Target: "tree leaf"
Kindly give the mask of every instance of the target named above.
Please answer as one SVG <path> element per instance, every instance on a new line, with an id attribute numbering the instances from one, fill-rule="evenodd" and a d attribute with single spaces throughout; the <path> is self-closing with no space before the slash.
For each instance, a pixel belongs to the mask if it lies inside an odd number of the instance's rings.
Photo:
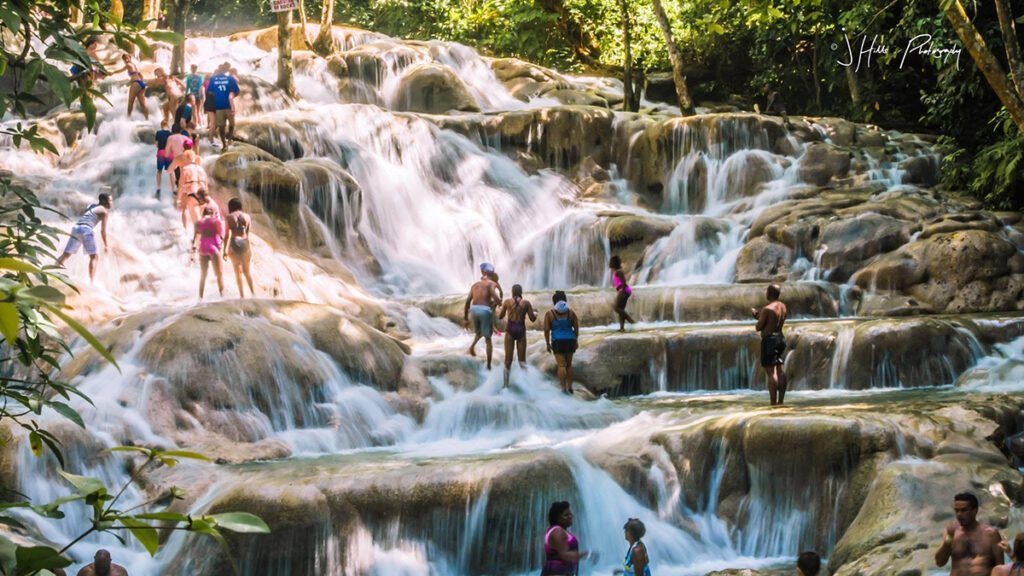
<path id="1" fill-rule="evenodd" d="M 210 458 L 200 453 L 180 450 L 172 450 L 168 451 L 157 451 L 154 455 L 158 458 L 168 457 L 180 459 L 186 459 L 206 461 L 211 461 Z"/>
<path id="2" fill-rule="evenodd" d="M 26 93 L 32 91 L 38 78 L 41 74 L 44 62 L 42 59 L 37 58 L 30 60 L 26 67 L 22 78 L 23 80 L 23 89 Z"/>
<path id="3" fill-rule="evenodd" d="M 37 299 L 60 305 L 64 303 L 65 299 L 65 295 L 59 290 L 51 285 L 35 285 L 22 293 Z"/>
<path id="4" fill-rule="evenodd" d="M 80 495 L 87 496 L 102 491 L 106 492 L 106 487 L 102 481 L 98 479 L 80 476 L 69 473 L 59 469 L 58 473 L 73 486 Z"/>
<path id="5" fill-rule="evenodd" d="M 20 272 L 35 273 L 41 273 L 40 269 L 28 263 L 12 258 L 0 258 L 0 269 L 6 269 Z"/>
<path id="6" fill-rule="evenodd" d="M 153 30 L 143 33 L 146 37 L 152 40 L 177 45 L 181 43 L 185 40 L 185 37 L 177 33 L 171 31 L 157 30 Z"/>
<path id="7" fill-rule="evenodd" d="M 131 531 L 132 535 L 136 538 L 151 555 L 154 556 L 159 546 L 159 542 L 157 530 L 145 522 L 131 517 L 124 517 L 119 519 L 120 523 Z"/>
<path id="8" fill-rule="evenodd" d="M 36 457 L 40 457 L 42 454 L 42 441 L 40 437 L 36 431 L 29 432 L 29 439 L 30 447 L 32 452 Z"/>
<path id="9" fill-rule="evenodd" d="M 218 514 L 208 515 L 203 518 L 215 520 L 217 527 L 240 533 L 271 533 L 270 529 L 264 521 L 256 515 L 246 512 L 228 512 Z"/>
<path id="10" fill-rule="evenodd" d="M 20 316 L 16 305 L 11 302 L 0 302 L 0 332 L 9 345 L 13 347 L 16 341 L 20 325 Z"/>
<path id="11" fill-rule="evenodd" d="M 63 568 L 69 566 L 72 562 L 59 554 L 57 550 L 46 546 L 19 547 L 16 550 L 15 554 L 17 562 L 17 572 L 20 574 L 29 574 L 40 570 L 54 568 Z"/>
<path id="12" fill-rule="evenodd" d="M 188 521 L 188 516 L 184 514 L 172 512 L 153 512 L 151 513 L 138 514 L 133 516 L 135 518 L 147 520 L 168 521 L 179 523 Z"/>
<path id="13" fill-rule="evenodd" d="M 50 89 L 56 94 L 65 105 L 70 105 L 72 101 L 72 94 L 71 85 L 65 73 L 51 64 L 45 64 L 42 70 Z"/>
<path id="14" fill-rule="evenodd" d="M 64 312 L 58 307 L 52 304 L 45 302 L 40 303 L 60 318 L 71 328 L 81 336 L 105 359 L 112 364 L 120 373 L 120 369 L 116 361 L 107 349 L 97 340 L 95 336 L 79 323 Z"/>
<path id="15" fill-rule="evenodd" d="M 49 403 L 49 407 L 53 409 L 60 414 L 73 422 L 83 429 L 86 427 L 82 418 L 70 405 L 61 402 L 53 401 Z"/>

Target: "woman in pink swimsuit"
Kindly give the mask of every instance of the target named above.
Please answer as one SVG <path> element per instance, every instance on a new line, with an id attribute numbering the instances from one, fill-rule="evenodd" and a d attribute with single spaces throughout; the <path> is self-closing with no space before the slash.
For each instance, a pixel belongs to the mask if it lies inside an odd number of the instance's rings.
<path id="1" fill-rule="evenodd" d="M 224 286 L 221 262 L 220 258 L 225 234 L 223 221 L 213 207 L 209 205 L 203 210 L 203 217 L 195 226 L 193 241 L 193 252 L 198 244 L 200 266 L 199 299 L 203 299 L 206 280 L 209 266 L 212 262 L 220 295 L 224 296 Z"/>
<path id="2" fill-rule="evenodd" d="M 587 552 L 580 552 L 578 539 L 567 530 L 573 523 L 573 515 L 568 502 L 562 501 L 553 503 L 550 508 L 548 517 L 550 526 L 544 537 L 544 543 L 545 561 L 542 569 L 541 576 L 577 576 L 579 562 L 591 554 Z"/>
<path id="3" fill-rule="evenodd" d="M 624 332 L 624 327 L 626 322 L 635 323 L 635 321 L 625 310 L 626 304 L 631 295 L 631 289 L 627 283 L 626 277 L 622 269 L 621 259 L 617 255 L 613 255 L 609 261 L 609 267 L 612 272 L 612 281 L 617 293 L 614 306 L 614 311 L 618 315 L 620 326 L 619 332 Z"/>

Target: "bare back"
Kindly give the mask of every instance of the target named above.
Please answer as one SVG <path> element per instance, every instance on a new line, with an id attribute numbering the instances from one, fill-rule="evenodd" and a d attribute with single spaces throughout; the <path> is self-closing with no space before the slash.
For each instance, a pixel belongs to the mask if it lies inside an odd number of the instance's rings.
<path id="1" fill-rule="evenodd" d="M 952 563 L 950 576 L 990 576 L 994 568 L 1003 562 L 1002 553 L 997 558 L 994 550 L 998 549 L 1000 538 L 998 531 L 990 526 L 978 523 L 974 529 L 968 532 L 958 525 L 953 536 L 951 556 Z"/>
<path id="2" fill-rule="evenodd" d="M 501 316 L 507 318 L 509 322 L 524 322 L 528 316 L 532 321 L 536 321 L 537 315 L 530 301 L 521 298 L 517 304 L 513 298 L 509 298 L 502 303 Z"/>
<path id="3" fill-rule="evenodd" d="M 762 337 L 766 337 L 772 334 L 781 333 L 787 317 L 788 310 L 784 303 L 778 300 L 774 300 L 763 307 L 758 314 L 758 319 L 757 330 L 761 333 Z"/>
<path id="4" fill-rule="evenodd" d="M 470 301 L 471 305 L 485 306 L 490 307 L 497 305 L 500 301 L 497 292 L 497 286 L 492 280 L 486 279 L 481 279 L 472 285 L 470 292 Z"/>
<path id="5" fill-rule="evenodd" d="M 124 567 L 113 563 L 107 576 L 128 576 L 128 573 Z M 97 576 L 94 566 L 91 562 L 90 564 L 84 567 L 78 572 L 77 576 Z"/>

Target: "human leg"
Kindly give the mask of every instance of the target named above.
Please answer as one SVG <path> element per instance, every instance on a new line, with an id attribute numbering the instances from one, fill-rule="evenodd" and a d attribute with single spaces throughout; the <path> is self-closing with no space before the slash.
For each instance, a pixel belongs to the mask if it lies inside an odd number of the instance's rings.
<path id="1" fill-rule="evenodd" d="M 518 361 L 520 368 L 525 369 L 526 353 L 527 342 L 525 336 L 524 336 L 515 340 L 517 349 Z"/>
<path id="2" fill-rule="evenodd" d="M 504 360 L 504 387 L 508 387 L 515 343 L 510 334 L 507 331 L 504 336 L 504 351 L 505 355 Z"/>
<path id="3" fill-rule="evenodd" d="M 224 286 L 222 262 L 221 258 L 220 258 L 215 255 L 210 257 L 214 270 L 219 291 L 220 296 L 224 297 Z"/>
<path id="4" fill-rule="evenodd" d="M 202 300 L 204 296 L 205 283 L 208 271 L 208 268 L 211 258 L 207 256 L 201 255 L 200 258 L 200 269 L 199 292 L 199 299 Z"/>

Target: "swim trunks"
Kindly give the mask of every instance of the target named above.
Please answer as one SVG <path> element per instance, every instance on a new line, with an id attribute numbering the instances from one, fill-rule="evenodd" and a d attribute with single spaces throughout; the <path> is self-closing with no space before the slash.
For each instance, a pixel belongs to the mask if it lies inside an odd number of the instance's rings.
<path id="1" fill-rule="evenodd" d="M 474 329 L 477 336 L 481 336 L 490 340 L 493 329 L 493 311 L 489 306 L 479 305 L 474 305 L 470 307 L 470 314 L 473 320 Z"/>
<path id="2" fill-rule="evenodd" d="M 780 366 L 784 364 L 784 354 L 786 345 L 784 336 L 780 333 L 774 333 L 762 338 L 761 345 L 761 365 L 765 367 L 774 366 Z"/>
<path id="3" fill-rule="evenodd" d="M 97 254 L 97 247 L 93 227 L 83 224 L 76 224 L 71 230 L 70 237 L 64 251 L 67 254 L 74 254 L 78 252 L 80 248 L 84 246 L 86 254 L 91 255 Z"/>

